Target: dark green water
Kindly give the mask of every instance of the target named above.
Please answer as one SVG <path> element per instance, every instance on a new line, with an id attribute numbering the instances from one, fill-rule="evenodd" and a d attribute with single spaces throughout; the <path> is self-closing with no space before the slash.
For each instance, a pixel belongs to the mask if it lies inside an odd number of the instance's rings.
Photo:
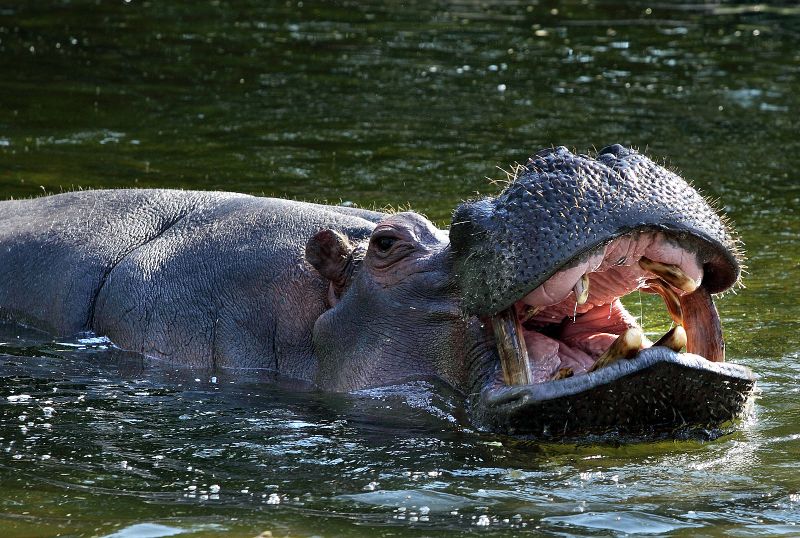
<path id="1" fill-rule="evenodd" d="M 680 171 L 729 212 L 750 254 L 746 289 L 717 301 L 727 333 L 729 360 L 747 365 L 761 376 L 753 413 L 733 433 L 712 442 L 665 442 L 628 445 L 534 445 L 474 432 L 465 424 L 456 397 L 427 398 L 425 387 L 358 395 L 302 394 L 240 379 L 144 371 L 138 359 L 89 342 L 60 341 L 8 326 L 0 332 L 0 536 L 82 536 L 255 535 L 270 529 L 275 536 L 490 535 L 604 536 L 643 533 L 682 536 L 800 536 L 800 245 L 800 9 L 788 4 L 585 2 L 269 2 L 30 1 L 0 3 L 0 197 L 36 195 L 81 187 L 155 186 L 230 190 L 336 203 L 345 200 L 367 207 L 409 205 L 444 225 L 458 200 L 496 189 L 486 178 L 505 177 L 496 167 L 522 160 L 541 146 L 564 145 L 583 151 L 615 142 L 636 146 Z M 663 330 L 665 317 L 643 298 L 646 330 Z M 636 313 L 639 298 L 627 302 Z"/>

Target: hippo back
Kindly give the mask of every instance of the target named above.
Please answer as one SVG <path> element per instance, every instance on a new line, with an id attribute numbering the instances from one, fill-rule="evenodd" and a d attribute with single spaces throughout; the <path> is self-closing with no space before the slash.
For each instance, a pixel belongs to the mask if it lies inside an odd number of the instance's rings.
<path id="1" fill-rule="evenodd" d="M 93 314 L 94 299 L 112 268 L 128 253 L 158 236 L 199 206 L 211 203 L 220 197 L 220 193 L 188 193 L 177 191 L 80 191 L 33 199 L 4 201 L 0 205 L 0 308 L 13 317 L 58 335 L 74 334 L 89 328 Z"/>

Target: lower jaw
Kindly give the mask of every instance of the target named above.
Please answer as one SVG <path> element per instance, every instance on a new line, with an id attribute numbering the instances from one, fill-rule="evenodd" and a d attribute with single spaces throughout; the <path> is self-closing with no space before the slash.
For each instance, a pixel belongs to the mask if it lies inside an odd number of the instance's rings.
<path id="1" fill-rule="evenodd" d="M 519 386 L 509 386 L 497 380 L 489 381 L 472 402 L 473 419 L 480 427 L 497 432 L 540 439 L 563 439 L 590 434 L 606 434 L 638 437 L 642 436 L 687 437 L 699 432 L 703 438 L 714 438 L 729 431 L 733 421 L 743 415 L 749 407 L 756 379 L 748 368 L 736 364 L 711 362 L 695 354 L 677 353 L 660 345 L 640 351 L 635 360 L 620 360 L 607 367 L 588 374 L 560 380 Z"/>

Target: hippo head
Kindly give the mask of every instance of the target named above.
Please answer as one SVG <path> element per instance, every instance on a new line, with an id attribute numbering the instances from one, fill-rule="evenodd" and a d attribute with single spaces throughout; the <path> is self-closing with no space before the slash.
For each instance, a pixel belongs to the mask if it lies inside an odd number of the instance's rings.
<path id="1" fill-rule="evenodd" d="M 465 322 L 452 272 L 448 234 L 417 213 L 404 212 L 388 215 L 378 222 L 368 237 L 355 242 L 336 231 L 328 229 L 318 232 L 306 245 L 306 258 L 329 283 L 327 303 L 330 307 L 316 320 L 313 330 L 313 341 L 318 364 L 316 384 L 330 390 L 343 391 L 391 384 L 415 378 L 439 378 L 454 387 L 462 387 L 467 375 L 462 363 L 466 344 Z"/>
<path id="2" fill-rule="evenodd" d="M 329 389 L 344 390 L 390 384 L 416 377 L 438 377 L 465 394 L 473 422 L 480 428 L 527 437 L 561 437 L 613 431 L 637 434 L 655 428 L 663 431 L 682 426 L 718 426 L 741 414 L 753 390 L 754 378 L 747 368 L 725 363 L 721 325 L 711 296 L 737 284 L 741 266 L 738 245 L 722 219 L 688 183 L 634 151 L 613 145 L 592 158 L 557 148 L 536 153 L 497 197 L 464 203 L 456 209 L 449 235 L 414 212 L 386 215 L 365 238 L 346 237 L 330 229 L 319 232 L 307 244 L 306 258 L 329 283 L 328 309 L 315 321 L 313 336 L 318 365 L 317 383 Z M 649 341 L 619 299 L 637 290 L 663 296 L 674 327 L 656 342 Z"/>

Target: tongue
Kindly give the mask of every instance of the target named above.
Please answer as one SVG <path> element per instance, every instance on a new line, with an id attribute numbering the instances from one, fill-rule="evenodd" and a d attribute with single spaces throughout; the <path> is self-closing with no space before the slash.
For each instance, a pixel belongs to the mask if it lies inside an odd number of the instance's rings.
<path id="1" fill-rule="evenodd" d="M 559 370 L 566 368 L 570 369 L 574 375 L 585 373 L 590 369 L 594 362 L 592 355 L 584 351 L 583 347 L 568 344 L 562 341 L 558 341 L 535 331 L 525 331 L 525 342 L 534 384 L 552 380 Z M 600 355 L 615 339 L 617 335 L 607 334 L 593 335 L 589 339 L 598 350 L 595 355 Z"/>
<path id="2" fill-rule="evenodd" d="M 688 352 L 699 355 L 713 362 L 725 362 L 725 348 L 719 316 L 711 296 L 705 286 L 701 285 L 694 292 L 682 295 L 680 302 L 683 313 L 684 323 L 687 339 L 686 347 Z"/>
<path id="3" fill-rule="evenodd" d="M 525 337 L 525 343 L 530 362 L 530 366 L 533 377 L 533 381 L 537 383 L 548 381 L 552 378 L 561 366 L 561 360 L 559 357 L 559 342 L 537 332 L 526 332 Z"/>

